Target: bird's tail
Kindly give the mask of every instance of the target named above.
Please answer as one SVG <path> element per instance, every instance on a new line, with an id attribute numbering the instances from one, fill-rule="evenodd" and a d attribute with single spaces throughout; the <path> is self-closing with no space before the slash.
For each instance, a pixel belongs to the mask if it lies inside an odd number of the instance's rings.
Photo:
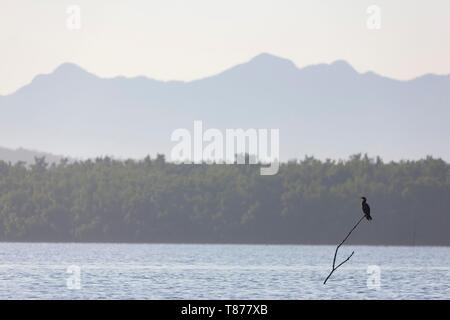
<path id="1" fill-rule="evenodd" d="M 372 221 L 372 217 L 370 215 L 366 215 L 366 219 L 370 221 L 371 219 Z"/>

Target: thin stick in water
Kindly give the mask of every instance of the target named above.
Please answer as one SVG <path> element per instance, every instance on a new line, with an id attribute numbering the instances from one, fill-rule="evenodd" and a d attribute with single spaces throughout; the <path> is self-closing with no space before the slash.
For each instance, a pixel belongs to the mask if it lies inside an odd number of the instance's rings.
<path id="1" fill-rule="evenodd" d="M 362 216 L 356 224 L 350 231 L 341 243 L 336 248 L 333 260 L 332 269 L 330 273 L 325 280 L 323 284 L 326 284 L 327 281 L 336 270 L 345 263 L 353 256 L 354 252 L 354 250 L 347 258 L 347 259 L 342 262 L 336 267 L 336 262 L 337 254 L 339 249 L 343 244 L 349 237 L 351 234 L 365 217 L 366 216 Z"/>

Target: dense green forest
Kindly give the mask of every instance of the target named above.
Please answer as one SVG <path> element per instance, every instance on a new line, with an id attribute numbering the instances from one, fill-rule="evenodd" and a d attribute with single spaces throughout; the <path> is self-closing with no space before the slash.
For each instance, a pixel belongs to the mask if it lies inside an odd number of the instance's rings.
<path id="1" fill-rule="evenodd" d="M 12 164 L 0 161 L 0 241 L 7 241 L 189 242 L 226 243 L 278 243 L 335 244 L 361 216 L 360 197 L 366 196 L 372 208 L 373 222 L 365 221 L 352 236 L 351 242 L 365 244 L 434 245 L 450 245 L 450 165 L 442 160 L 429 157 L 420 161 L 384 162 L 380 159 L 372 159 L 362 155 L 356 155 L 345 161 L 321 161 L 308 157 L 302 160 L 283 163 L 278 174 L 273 176 L 260 176 L 259 165 L 202 165 L 174 164 L 165 161 L 164 156 L 160 155 L 155 159 L 147 158 L 140 161 L 130 160 L 120 161 L 105 157 L 93 160 L 70 162 L 63 160 L 58 164 L 48 165 L 44 158 L 36 158 L 35 164 L 28 166 L 23 163 Z"/>

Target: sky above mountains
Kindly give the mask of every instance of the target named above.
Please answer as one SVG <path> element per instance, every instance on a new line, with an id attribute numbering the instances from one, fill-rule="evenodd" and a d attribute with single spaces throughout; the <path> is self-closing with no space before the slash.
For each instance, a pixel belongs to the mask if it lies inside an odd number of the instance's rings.
<path id="1" fill-rule="evenodd" d="M 264 51 L 289 58 L 299 67 L 342 60 L 349 61 L 358 72 L 372 71 L 397 79 L 411 79 L 427 73 L 450 74 L 450 22 L 448 18 L 450 2 L 446 0 L 395 0 L 380 0 L 375 3 L 380 10 L 380 29 L 369 29 L 366 24 L 371 15 L 367 10 L 375 2 L 363 0 L 325 1 L 305 0 L 231 0 L 225 1 L 193 0 L 189 1 L 171 0 L 88 1 L 48 0 L 39 1 L 23 0 L 0 0 L 0 95 L 7 95 L 30 82 L 38 74 L 49 73 L 62 63 L 70 61 L 101 77 L 127 76 L 132 77 L 140 75 L 162 80 L 193 80 L 216 74 Z M 66 10 L 75 3 L 80 8 L 80 29 L 69 29 L 67 23 L 72 11 Z"/>

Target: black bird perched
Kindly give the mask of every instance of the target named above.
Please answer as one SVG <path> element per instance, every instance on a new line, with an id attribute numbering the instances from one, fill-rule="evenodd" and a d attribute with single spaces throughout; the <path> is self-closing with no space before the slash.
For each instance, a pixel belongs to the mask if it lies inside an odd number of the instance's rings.
<path id="1" fill-rule="evenodd" d="M 366 201 L 368 200 L 364 197 L 361 197 L 362 201 L 362 210 L 365 215 L 366 219 L 368 220 L 372 220 L 372 218 L 370 214 L 370 207 Z"/>

